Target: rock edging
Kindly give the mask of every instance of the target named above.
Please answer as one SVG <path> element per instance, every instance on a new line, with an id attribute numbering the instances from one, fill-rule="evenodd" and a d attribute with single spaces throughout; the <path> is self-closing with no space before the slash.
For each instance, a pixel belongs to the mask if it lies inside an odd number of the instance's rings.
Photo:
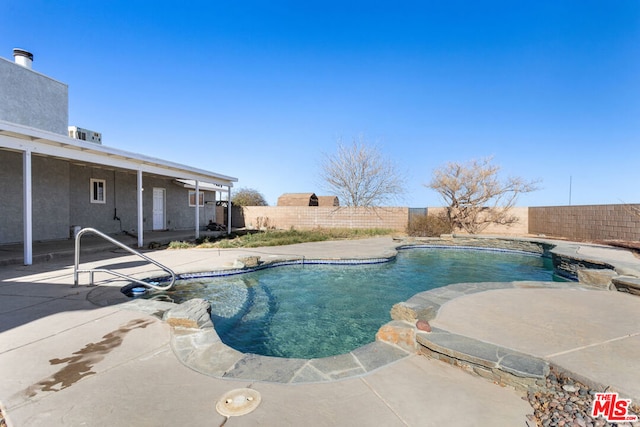
<path id="1" fill-rule="evenodd" d="M 411 327 L 416 340 L 417 353 L 458 366 L 473 374 L 479 375 L 499 384 L 512 386 L 518 390 L 525 392 L 535 392 L 545 386 L 547 377 L 551 369 L 563 372 L 568 376 L 579 380 L 595 390 L 606 390 L 607 385 L 597 383 L 540 358 L 444 330 L 435 328 L 430 332 L 419 331 L 415 326 L 418 321 L 429 321 L 435 319 L 441 306 L 452 299 L 462 296 L 490 290 L 522 288 L 593 289 L 593 287 L 574 282 L 550 282 L 523 281 L 511 282 L 459 283 L 419 293 L 406 301 L 395 304 L 391 310 L 392 321 L 380 328 L 397 328 L 401 323 L 405 327 Z M 379 333 L 379 339 L 385 339 L 389 333 L 383 335 Z M 405 331 L 404 336 L 411 335 Z"/>

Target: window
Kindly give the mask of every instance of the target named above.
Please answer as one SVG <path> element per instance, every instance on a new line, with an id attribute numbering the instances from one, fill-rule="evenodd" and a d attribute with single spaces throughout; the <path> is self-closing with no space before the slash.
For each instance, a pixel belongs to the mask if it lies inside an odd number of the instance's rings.
<path id="1" fill-rule="evenodd" d="M 101 179 L 90 179 L 91 195 L 91 203 L 106 203 L 105 190 L 106 192 L 106 181 Z"/>
<path id="2" fill-rule="evenodd" d="M 195 191 L 189 191 L 189 206 L 191 207 L 195 207 Z M 198 205 L 200 206 L 204 206 L 204 192 L 200 191 L 199 194 L 199 201 Z"/>

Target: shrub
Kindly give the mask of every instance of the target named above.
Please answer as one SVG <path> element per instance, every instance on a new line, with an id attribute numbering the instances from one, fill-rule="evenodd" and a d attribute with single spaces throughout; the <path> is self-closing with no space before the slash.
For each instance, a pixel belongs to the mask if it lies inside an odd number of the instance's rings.
<path id="1" fill-rule="evenodd" d="M 182 249 L 191 248 L 195 246 L 193 243 L 182 241 L 171 241 L 168 246 L 169 249 Z"/>
<path id="2" fill-rule="evenodd" d="M 421 215 L 413 218 L 407 228 L 407 235 L 415 237 L 437 237 L 443 234 L 449 234 L 454 230 L 447 218 L 445 213 L 438 215 Z"/>
<path id="3" fill-rule="evenodd" d="M 209 236 L 195 240 L 195 242 L 173 241 L 168 245 L 169 249 L 183 249 L 196 247 L 203 248 L 250 248 L 264 246 L 274 246 L 287 245 L 299 243 L 346 239 L 353 239 L 391 235 L 395 232 L 390 229 L 373 228 L 369 229 L 332 229 L 318 228 L 311 230 L 297 230 L 293 227 L 288 230 L 280 230 L 268 229 L 263 231 L 251 230 L 246 230 L 226 236 L 222 236 L 215 238 Z"/>

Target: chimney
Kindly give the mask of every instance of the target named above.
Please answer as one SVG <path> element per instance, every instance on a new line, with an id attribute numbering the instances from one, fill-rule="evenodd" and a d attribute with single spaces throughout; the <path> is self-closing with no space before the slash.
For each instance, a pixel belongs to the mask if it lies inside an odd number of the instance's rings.
<path id="1" fill-rule="evenodd" d="M 14 58 L 16 63 L 28 69 L 32 69 L 33 54 L 23 49 L 18 48 L 14 48 L 13 51 Z"/>

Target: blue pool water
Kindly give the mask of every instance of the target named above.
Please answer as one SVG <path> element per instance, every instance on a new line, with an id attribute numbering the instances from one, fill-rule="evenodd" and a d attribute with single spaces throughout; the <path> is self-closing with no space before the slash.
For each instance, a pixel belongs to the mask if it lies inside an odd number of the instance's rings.
<path id="1" fill-rule="evenodd" d="M 552 260 L 519 253 L 478 250 L 414 248 L 400 251 L 396 259 L 387 263 L 360 265 L 290 265 L 230 276 L 180 280 L 170 296 L 177 303 L 193 298 L 204 298 L 211 302 L 211 315 L 216 331 L 226 344 L 242 352 L 281 357 L 308 358 L 324 357 L 346 353 L 373 341 L 379 328 L 390 320 L 390 309 L 395 303 L 407 300 L 416 293 L 454 283 L 527 280 L 554 281 Z"/>

